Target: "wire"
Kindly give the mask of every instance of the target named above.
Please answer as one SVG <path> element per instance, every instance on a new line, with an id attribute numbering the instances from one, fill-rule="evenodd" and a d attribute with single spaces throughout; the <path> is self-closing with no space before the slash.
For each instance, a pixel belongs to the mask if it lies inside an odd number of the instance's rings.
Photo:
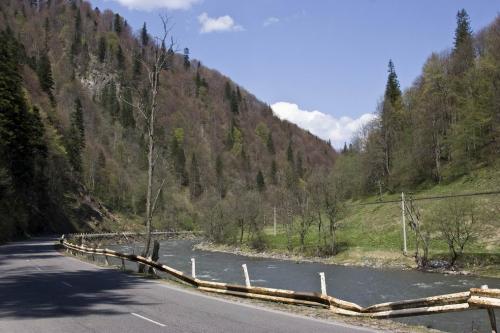
<path id="1" fill-rule="evenodd" d="M 480 192 L 472 193 L 466 193 L 452 194 L 435 196 L 423 197 L 416 197 L 412 198 L 413 201 L 428 200 L 435 200 L 459 197 L 481 196 L 486 195 L 498 195 L 500 194 L 500 190 L 495 191 Z M 375 205 L 380 204 L 399 203 L 401 202 L 401 198 L 397 200 L 393 200 L 381 201 L 365 203 L 351 204 L 347 206 L 356 206 Z"/>

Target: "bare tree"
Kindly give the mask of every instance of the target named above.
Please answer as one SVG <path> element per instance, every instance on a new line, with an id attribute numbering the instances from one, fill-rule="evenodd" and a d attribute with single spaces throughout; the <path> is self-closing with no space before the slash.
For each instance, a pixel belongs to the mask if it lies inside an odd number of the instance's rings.
<path id="1" fill-rule="evenodd" d="M 422 216 L 419 209 L 415 204 L 413 199 L 411 195 L 408 195 L 407 199 L 405 202 L 405 213 L 409 224 L 411 228 L 415 235 L 415 260 L 419 268 L 425 268 L 428 263 L 428 256 L 430 241 L 430 230 L 424 227 L 422 221 Z"/>
<path id="2" fill-rule="evenodd" d="M 473 202 L 463 199 L 455 199 L 446 204 L 433 215 L 433 219 L 436 225 L 438 231 L 446 242 L 448 246 L 450 255 L 450 267 L 454 266 L 457 260 L 462 254 L 467 243 L 468 243 L 474 238 L 477 224 L 477 219 Z"/>
<path id="3" fill-rule="evenodd" d="M 146 257 L 150 254 L 151 240 L 151 226 L 153 217 L 161 191 L 165 182 L 164 178 L 155 190 L 154 188 L 155 168 L 160 154 L 156 146 L 156 137 L 155 128 L 158 109 L 158 97 L 161 77 L 161 73 L 166 70 L 171 66 L 171 59 L 173 52 L 174 43 L 170 33 L 169 18 L 160 14 L 163 31 L 161 35 L 156 37 L 147 45 L 144 48 L 138 59 L 145 70 L 146 77 L 136 103 L 122 99 L 124 102 L 135 108 L 144 119 L 145 124 L 144 129 L 146 133 L 148 145 L 147 151 L 148 163 L 148 176 L 146 198 L 146 214 L 145 218 L 146 232 L 146 241 L 142 256 Z M 139 269 L 141 272 L 145 269 L 141 265 Z M 169 48 L 165 47 L 167 42 L 169 42 Z"/>

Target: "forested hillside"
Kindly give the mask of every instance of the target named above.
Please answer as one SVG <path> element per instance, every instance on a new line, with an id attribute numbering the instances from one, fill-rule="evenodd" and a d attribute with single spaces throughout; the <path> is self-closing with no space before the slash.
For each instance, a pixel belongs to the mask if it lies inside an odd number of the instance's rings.
<path id="1" fill-rule="evenodd" d="M 119 14 L 94 8 L 87 2 L 58 0 L 36 1 L 7 0 L 0 2 L 0 133 L 1 137 L 0 152 L 0 239 L 47 231 L 67 231 L 76 229 L 129 227 L 127 220 L 139 222 L 145 210 L 147 175 L 147 127 L 141 114 L 133 106 L 147 92 L 144 83 L 149 79 L 140 59 L 144 54 L 155 50 L 154 39 L 147 31 L 148 22 L 138 31 L 134 31 Z M 276 190 L 287 178 L 302 179 L 315 168 L 332 168 L 336 154 L 329 144 L 292 124 L 275 117 L 270 108 L 228 78 L 190 58 L 188 48 L 179 55 L 175 45 L 168 48 L 168 66 L 161 72 L 158 104 L 156 174 L 156 186 L 163 185 L 158 197 L 155 227 L 192 228 L 199 226 L 200 217 L 215 214 L 214 207 L 244 195 L 251 200 L 262 200 L 264 193 Z M 223 228 L 211 228 L 212 232 L 223 233 Z"/>
<path id="2" fill-rule="evenodd" d="M 342 174 L 348 197 L 402 190 L 412 190 L 421 186 L 449 182 L 476 169 L 493 165 L 500 155 L 500 17 L 487 27 L 474 34 L 471 29 L 468 15 L 464 9 L 457 13 L 457 23 L 453 49 L 431 54 L 425 63 L 421 74 L 407 90 L 401 92 L 394 64 L 390 60 L 385 94 L 378 107 L 378 118 L 363 129 L 350 146 L 346 146 L 336 166 L 336 173 Z"/>

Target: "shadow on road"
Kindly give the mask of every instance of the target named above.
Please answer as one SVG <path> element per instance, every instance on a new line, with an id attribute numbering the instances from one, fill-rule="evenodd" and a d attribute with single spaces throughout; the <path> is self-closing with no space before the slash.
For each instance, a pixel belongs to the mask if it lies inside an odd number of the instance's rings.
<path id="1" fill-rule="evenodd" d="M 9 244 L 0 248 L 0 301 L 0 318 L 39 318 L 73 316 L 86 316 L 94 314 L 105 315 L 112 315 L 127 312 L 127 306 L 138 305 L 149 305 L 158 303 L 142 300 L 135 295 L 133 289 L 140 289 L 146 283 L 138 278 L 112 270 L 104 269 L 86 269 L 74 270 L 75 264 L 57 254 L 52 243 L 31 244 L 28 246 L 24 242 Z M 33 262 L 46 263 L 41 269 Z M 64 266 L 68 264 L 72 266 L 68 268 Z"/>

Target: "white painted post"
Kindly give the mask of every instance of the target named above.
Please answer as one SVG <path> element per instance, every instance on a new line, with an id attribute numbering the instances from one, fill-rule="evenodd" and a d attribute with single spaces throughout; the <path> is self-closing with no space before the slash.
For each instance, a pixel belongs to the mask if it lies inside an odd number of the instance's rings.
<path id="1" fill-rule="evenodd" d="M 249 276 L 247 268 L 247 265 L 246 264 L 242 264 L 243 272 L 244 270 L 245 282 L 247 288 L 251 287 Z"/>
<path id="2" fill-rule="evenodd" d="M 327 296 L 326 285 L 325 277 L 325 273 L 323 272 L 319 272 L 321 283 L 321 292 L 323 296 Z"/>
<path id="3" fill-rule="evenodd" d="M 109 261 L 108 256 L 105 255 L 105 262 L 106 266 L 109 266 L 110 265 Z"/>
<path id="4" fill-rule="evenodd" d="M 273 231 L 275 237 L 277 234 L 277 226 L 276 211 L 276 206 L 274 206 L 274 213 L 273 218 L 274 226 Z"/>
<path id="5" fill-rule="evenodd" d="M 406 231 L 405 212 L 405 203 L 404 192 L 402 192 L 401 195 L 401 200 L 402 218 L 403 236 L 403 252 L 405 256 L 407 253 L 407 244 Z"/>
<path id="6" fill-rule="evenodd" d="M 192 277 L 195 278 L 196 278 L 195 262 L 195 258 L 191 258 L 192 268 Z"/>

